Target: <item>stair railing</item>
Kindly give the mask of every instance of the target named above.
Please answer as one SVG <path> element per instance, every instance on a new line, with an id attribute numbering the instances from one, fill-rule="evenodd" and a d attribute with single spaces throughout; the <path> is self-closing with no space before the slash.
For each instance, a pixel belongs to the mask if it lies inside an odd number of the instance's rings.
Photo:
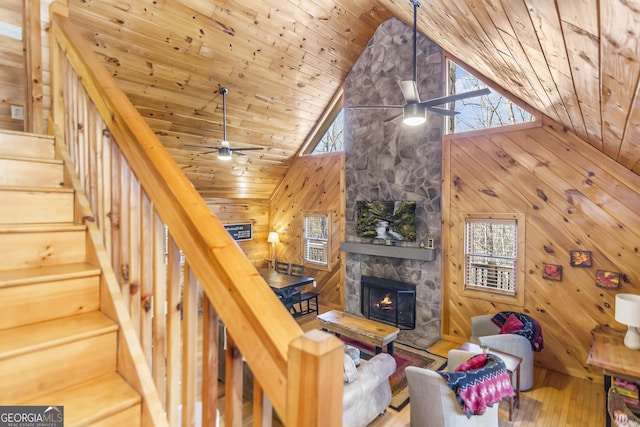
<path id="1" fill-rule="evenodd" d="M 120 358 L 119 364 L 147 364 L 158 394 L 143 399 L 143 425 L 156 425 L 153 412 L 157 399 L 164 409 L 170 426 L 194 426 L 197 401 L 202 401 L 203 426 L 214 425 L 217 407 L 219 320 L 225 324 L 227 332 L 224 420 L 227 426 L 242 425 L 242 370 L 244 359 L 254 375 L 253 426 L 269 425 L 271 404 L 286 426 L 334 426 L 342 424 L 342 345 L 335 337 L 317 330 L 304 333 L 204 202 L 172 158 L 67 17 L 68 10 L 54 2 L 51 7 L 50 54 L 51 62 L 52 126 L 58 143 L 63 142 L 93 216 L 78 211 L 79 216 L 92 225 L 100 236 L 138 338 L 143 358 Z M 140 379 L 130 378 L 130 382 L 141 392 Z"/>

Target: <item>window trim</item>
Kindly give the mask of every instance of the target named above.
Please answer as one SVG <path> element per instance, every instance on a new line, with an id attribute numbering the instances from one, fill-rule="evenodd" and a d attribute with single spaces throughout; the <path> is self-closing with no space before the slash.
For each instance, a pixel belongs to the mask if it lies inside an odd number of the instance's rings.
<path id="1" fill-rule="evenodd" d="M 301 232 L 302 239 L 301 250 L 302 252 L 301 256 L 304 266 L 312 269 L 330 271 L 331 267 L 331 220 L 332 216 L 330 211 L 302 211 L 302 234 Z M 327 238 L 326 242 L 327 252 L 327 261 L 326 265 L 321 263 L 307 260 L 306 255 L 307 242 L 306 229 L 306 219 L 309 217 L 327 217 Z"/>
<path id="2" fill-rule="evenodd" d="M 460 295 L 464 297 L 475 298 L 490 301 L 496 303 L 502 303 L 524 307 L 525 283 L 525 213 L 490 213 L 466 212 L 461 215 L 460 226 L 460 247 L 459 265 L 463 267 L 459 269 L 459 277 Z M 471 221 L 476 222 L 482 222 L 483 219 L 489 222 L 497 220 L 515 220 L 517 233 L 516 242 L 515 285 L 515 291 L 502 291 L 498 289 L 489 289 L 467 284 L 466 282 L 467 274 L 466 251 L 466 231 L 467 223 Z"/>

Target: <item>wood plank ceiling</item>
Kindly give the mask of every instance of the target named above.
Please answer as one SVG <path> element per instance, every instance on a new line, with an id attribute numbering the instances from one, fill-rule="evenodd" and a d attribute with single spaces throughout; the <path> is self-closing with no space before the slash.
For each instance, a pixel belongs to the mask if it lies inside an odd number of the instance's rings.
<path id="1" fill-rule="evenodd" d="M 119 83 L 202 195 L 208 197 L 269 198 L 286 170 L 289 160 L 298 153 L 380 23 L 394 16 L 411 27 L 413 9 L 408 0 L 244 0 L 69 0 L 70 14 Z M 640 100 L 637 93 L 640 70 L 640 0 L 423 0 L 417 15 L 419 31 L 512 94 L 564 125 L 568 129 L 636 173 L 640 172 Z M 186 145 L 218 146 L 222 135 L 222 99 L 217 89 L 227 86 L 227 136 L 233 148 L 260 146 L 263 151 L 251 151 L 228 162 L 217 161 L 216 155 Z"/>

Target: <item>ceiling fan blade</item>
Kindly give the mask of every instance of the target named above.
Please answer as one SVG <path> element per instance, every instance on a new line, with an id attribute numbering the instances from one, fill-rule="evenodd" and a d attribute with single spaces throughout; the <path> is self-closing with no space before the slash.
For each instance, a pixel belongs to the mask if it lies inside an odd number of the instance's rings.
<path id="1" fill-rule="evenodd" d="M 404 105 L 359 105 L 355 106 L 348 106 L 345 108 L 352 109 L 378 109 L 399 108 L 404 108 Z"/>
<path id="2" fill-rule="evenodd" d="M 403 116 L 403 113 L 399 113 L 384 120 L 382 121 L 386 123 L 389 122 L 390 122 L 397 119 L 398 118 Z"/>
<path id="3" fill-rule="evenodd" d="M 458 114 L 459 114 L 459 112 L 452 110 L 442 108 L 434 107 L 426 107 L 427 110 L 431 112 L 443 115 L 450 116 L 454 116 Z"/>
<path id="4" fill-rule="evenodd" d="M 468 98 L 480 96 L 488 94 L 492 91 L 488 88 L 481 89 L 457 94 L 432 99 L 420 103 L 420 105 L 427 107 L 444 104 L 447 103 Z"/>
<path id="5" fill-rule="evenodd" d="M 217 150 L 221 147 L 208 146 L 196 144 L 192 144 L 184 143 L 186 144 L 182 144 L 186 147 L 192 147 L 196 148 L 207 149 Z"/>
<path id="6" fill-rule="evenodd" d="M 412 80 L 404 80 L 398 82 L 401 90 L 405 99 L 409 103 L 420 103 L 416 82 Z"/>
<path id="7" fill-rule="evenodd" d="M 243 151 L 258 150 L 262 150 L 265 148 L 261 147 L 248 147 L 246 148 L 232 148 L 230 149 L 234 152 Z"/>

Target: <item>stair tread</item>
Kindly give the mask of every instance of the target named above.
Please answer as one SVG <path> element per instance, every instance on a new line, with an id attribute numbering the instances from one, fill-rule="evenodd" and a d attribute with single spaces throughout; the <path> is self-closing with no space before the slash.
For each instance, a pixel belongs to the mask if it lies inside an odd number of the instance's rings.
<path id="1" fill-rule="evenodd" d="M 68 388 L 41 395 L 20 403 L 20 405 L 41 405 L 64 406 L 65 426 L 90 426 L 102 419 L 141 403 L 140 395 L 117 373 L 113 373 L 95 378 Z"/>
<path id="2" fill-rule="evenodd" d="M 100 274 L 100 268 L 87 263 L 75 263 L 47 266 L 43 266 L 36 268 L 25 268 L 0 271 L 0 288 L 12 286 L 25 285 L 30 283 L 39 282 L 86 277 Z"/>
<path id="3" fill-rule="evenodd" d="M 37 224 L 0 224 L 0 233 L 20 233 L 58 231 L 82 231 L 86 229 L 85 224 L 63 223 L 39 223 Z"/>
<path id="4" fill-rule="evenodd" d="M 100 335 L 117 330 L 117 324 L 99 311 L 88 312 L 58 319 L 45 321 L 3 330 L 0 330 L 0 360 L 11 357 L 15 357 L 38 350 L 75 341 L 92 336 Z"/>
<path id="5" fill-rule="evenodd" d="M 0 185 L 0 190 L 5 191 L 22 192 L 41 193 L 43 192 L 48 193 L 74 193 L 74 189 L 66 187 L 40 187 L 18 186 L 10 186 Z"/>
<path id="6" fill-rule="evenodd" d="M 56 159 L 37 158 L 11 155 L 5 154 L 0 155 L 0 159 L 5 159 L 10 160 L 30 162 L 41 163 L 46 163 L 59 165 L 63 165 L 64 163 L 62 160 Z"/>

